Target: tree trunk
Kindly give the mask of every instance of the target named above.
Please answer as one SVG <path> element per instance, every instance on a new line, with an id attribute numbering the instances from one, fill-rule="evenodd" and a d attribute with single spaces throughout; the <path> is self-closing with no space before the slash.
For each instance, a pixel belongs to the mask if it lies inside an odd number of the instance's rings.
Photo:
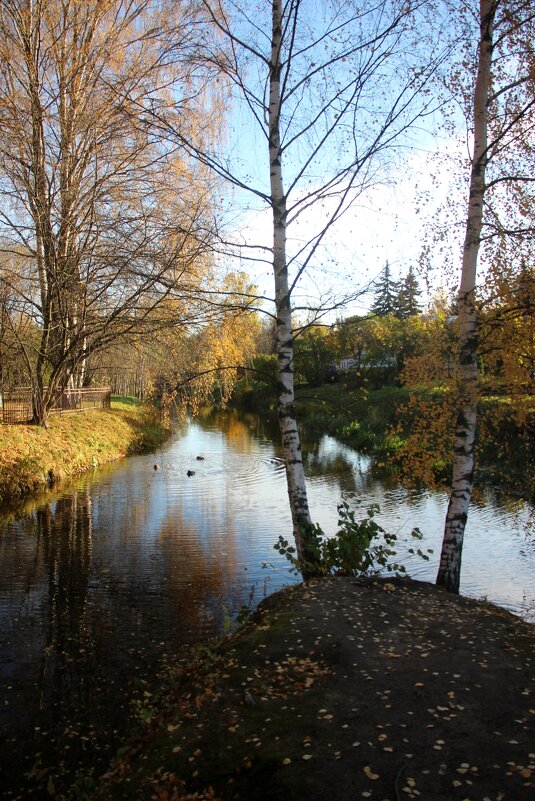
<path id="1" fill-rule="evenodd" d="M 487 109 L 491 76 L 493 41 L 493 26 L 496 8 L 496 0 L 480 0 L 480 36 L 477 78 L 474 95 L 474 143 L 460 287 L 458 295 L 459 332 L 459 406 L 455 434 L 452 484 L 445 525 L 440 562 L 436 583 L 453 593 L 459 593 L 461 562 L 464 534 L 472 492 L 478 387 L 478 373 L 477 362 L 478 336 L 475 298 L 477 264 L 481 235 L 485 186 L 485 171 L 488 157 L 487 150 Z"/>
<path id="2" fill-rule="evenodd" d="M 269 148 L 271 203 L 273 218 L 273 263 L 277 325 L 276 339 L 278 362 L 278 413 L 286 470 L 288 492 L 293 524 L 293 531 L 302 574 L 305 579 L 314 574 L 314 559 L 307 548 L 307 534 L 311 526 L 300 440 L 295 413 L 293 359 L 293 341 L 290 296 L 286 255 L 286 239 L 287 209 L 283 183 L 280 132 L 280 92 L 282 25 L 282 0 L 273 0 L 272 11 L 273 17 L 271 57 L 269 83 Z"/>

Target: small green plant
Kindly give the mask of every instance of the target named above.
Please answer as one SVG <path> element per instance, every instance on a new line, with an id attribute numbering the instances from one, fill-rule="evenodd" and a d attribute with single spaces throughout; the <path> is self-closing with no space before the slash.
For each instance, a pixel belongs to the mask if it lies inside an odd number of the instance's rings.
<path id="1" fill-rule="evenodd" d="M 411 548 L 407 551 L 413 555 L 417 555 L 425 561 L 429 561 L 429 554 L 433 554 L 433 549 L 427 548 L 425 553 L 419 548 L 415 549 Z M 421 540 L 423 537 L 423 535 L 417 527 L 411 532 L 411 536 L 416 539 Z"/>
<path id="2" fill-rule="evenodd" d="M 228 636 L 238 627 L 246 623 L 252 615 L 256 606 L 257 602 L 255 598 L 260 581 L 257 581 L 250 586 L 247 602 L 241 604 L 238 611 L 233 619 L 230 614 L 229 608 L 225 605 L 223 607 L 223 632 L 224 636 Z M 266 598 L 268 594 L 268 586 L 271 578 L 268 574 L 263 580 L 263 597 Z M 275 571 L 274 567 L 271 563 L 263 562 L 261 567 L 264 569 L 270 568 Z"/>
<path id="3" fill-rule="evenodd" d="M 222 605 L 223 615 L 223 636 L 226 637 L 232 633 L 235 628 L 235 624 L 231 617 L 229 609 L 227 605 Z"/>
<path id="4" fill-rule="evenodd" d="M 246 622 L 253 613 L 252 603 L 252 599 L 250 595 L 250 600 L 248 604 L 242 603 L 234 618 L 231 615 L 228 606 L 223 605 L 223 636 L 226 637 L 233 633 L 236 629 L 238 627 Z"/>
<path id="5" fill-rule="evenodd" d="M 362 450 L 369 450 L 374 448 L 377 444 L 377 437 L 365 427 L 362 426 L 357 420 L 353 420 L 342 427 L 341 432 L 342 436 L 350 440 L 353 447 Z"/>
<path id="6" fill-rule="evenodd" d="M 304 533 L 307 546 L 308 561 L 306 566 L 302 565 L 297 558 L 295 549 L 287 540 L 280 536 L 274 548 L 290 562 L 294 571 L 298 573 L 304 566 L 318 575 L 350 575 L 355 576 L 375 573 L 385 570 L 403 575 L 406 571 L 404 566 L 390 559 L 396 556 L 395 545 L 397 541 L 397 535 L 388 532 L 373 519 L 380 510 L 378 504 L 372 504 L 367 510 L 367 516 L 357 521 L 355 513 L 344 500 L 338 507 L 338 530 L 334 536 L 328 538 L 318 525 L 313 525 Z M 423 536 L 417 527 L 410 534 L 419 541 Z M 418 549 L 416 553 L 427 561 L 428 556 Z"/>

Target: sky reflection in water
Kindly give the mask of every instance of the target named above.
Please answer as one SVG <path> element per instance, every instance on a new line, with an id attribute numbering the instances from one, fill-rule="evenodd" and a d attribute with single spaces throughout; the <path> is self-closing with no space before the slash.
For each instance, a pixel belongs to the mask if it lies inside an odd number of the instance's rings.
<path id="1" fill-rule="evenodd" d="M 132 694 L 141 701 L 152 688 L 163 663 L 174 660 L 185 647 L 221 633 L 226 619 L 246 604 L 298 579 L 288 572 L 287 563 L 272 549 L 277 537 L 292 531 L 281 452 L 258 417 L 230 413 L 189 425 L 157 453 L 130 458 L 84 478 L 53 501 L 3 525 L 0 543 L 0 734 L 6 743 L 0 756 L 0 786 L 5 798 L 14 797 L 23 771 L 33 770 L 34 779 L 24 784 L 25 798 L 42 790 L 50 775 L 60 787 L 62 776 L 86 765 L 104 766 L 128 728 L 133 713 Z M 400 558 L 414 577 L 434 581 L 446 504 L 445 494 L 416 493 L 409 504 L 405 491 L 390 479 L 375 479 L 370 472 L 370 460 L 328 436 L 304 448 L 313 519 L 327 532 L 336 530 L 338 504 L 343 497 L 352 506 L 381 505 L 380 524 L 399 535 Z M 491 490 L 470 513 L 463 564 L 461 592 L 476 597 L 484 596 L 528 617 L 535 618 L 535 544 L 527 526 L 530 509 L 521 502 L 498 500 Z M 410 533 L 417 525 L 424 535 L 423 546 L 435 549 L 428 564 L 409 555 Z"/>

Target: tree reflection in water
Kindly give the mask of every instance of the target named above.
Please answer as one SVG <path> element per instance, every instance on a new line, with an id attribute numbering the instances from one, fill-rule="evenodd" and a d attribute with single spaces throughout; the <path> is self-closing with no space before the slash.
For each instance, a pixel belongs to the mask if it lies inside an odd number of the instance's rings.
<path id="1" fill-rule="evenodd" d="M 104 769 L 135 718 L 135 702 L 153 689 L 164 661 L 175 657 L 184 643 L 191 643 L 221 628 L 224 606 L 222 586 L 228 578 L 228 561 L 224 571 L 216 547 L 206 548 L 202 559 L 194 543 L 200 536 L 172 517 L 163 520 L 149 560 L 156 568 L 152 574 L 146 572 L 147 559 L 130 548 L 123 519 L 114 530 L 99 528 L 96 555 L 94 545 L 92 496 L 88 487 L 37 509 L 24 520 L 23 530 L 7 523 L 0 545 L 2 568 L 0 593 L 10 601 L 2 606 L 1 708 L 0 719 L 4 744 L 0 752 L 0 787 L 3 798 L 40 796 L 48 788 L 69 784 L 78 768 Z M 183 542 L 177 547 L 177 529 Z M 108 517 L 100 507 L 100 518 Z"/>
<path id="2" fill-rule="evenodd" d="M 0 797 L 46 798 L 49 778 L 60 791 L 81 767 L 102 771 L 130 729 L 137 710 L 134 704 L 158 685 L 163 665 L 180 657 L 185 647 L 221 633 L 227 609 L 236 613 L 256 586 L 255 602 L 261 600 L 268 577 L 270 592 L 295 580 L 273 547 L 279 535 L 287 536 L 291 529 L 282 456 L 267 422 L 258 417 L 230 412 L 188 425 L 158 453 L 131 458 L 83 478 L 70 492 L 66 487 L 58 499 L 16 519 L 0 522 L 0 741 Z M 421 492 L 410 499 L 392 476 L 377 476 L 371 458 L 328 436 L 303 445 L 313 517 L 327 532 L 335 530 L 340 499 L 363 511 L 371 502 L 381 506 L 380 524 L 400 535 L 418 525 L 426 537 L 421 547 L 433 547 L 437 556 L 446 500 L 443 495 Z M 530 511 L 526 504 L 508 505 L 490 491 L 471 512 L 460 591 L 479 598 L 482 594 L 523 614 L 535 601 L 535 542 L 523 530 Z M 435 580 L 436 564 L 415 562 L 401 551 L 400 559 L 416 578 Z M 262 563 L 273 563 L 277 569 L 266 576 Z M 195 477 L 185 474 L 194 465 Z"/>

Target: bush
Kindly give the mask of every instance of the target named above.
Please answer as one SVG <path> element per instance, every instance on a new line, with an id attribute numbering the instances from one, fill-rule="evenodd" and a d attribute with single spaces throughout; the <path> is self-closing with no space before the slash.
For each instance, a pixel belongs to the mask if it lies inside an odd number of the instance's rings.
<path id="1" fill-rule="evenodd" d="M 405 567 L 396 561 L 391 562 L 390 558 L 396 555 L 394 548 L 397 540 L 397 535 L 386 532 L 374 519 L 375 514 L 380 511 L 379 506 L 373 503 L 367 510 L 367 516 L 360 520 L 355 519 L 355 511 L 351 511 L 347 503 L 343 501 L 338 507 L 339 529 L 333 537 L 327 537 L 318 525 L 312 525 L 305 535 L 310 561 L 307 565 L 302 565 L 296 557 L 296 550 L 281 535 L 274 548 L 288 559 L 296 571 L 307 568 L 306 572 L 321 575 L 347 575 L 356 576 L 379 572 L 384 569 L 397 574 L 406 573 Z M 422 534 L 417 527 L 411 531 L 411 536 L 418 540 L 422 540 Z M 416 553 L 427 562 L 430 557 L 417 548 Z M 428 548 L 427 553 L 433 552 Z"/>
<path id="2" fill-rule="evenodd" d="M 354 420 L 341 429 L 341 435 L 350 441 L 352 446 L 358 450 L 367 451 L 375 448 L 377 444 L 377 437 L 371 432 L 361 425 L 358 421 Z"/>

